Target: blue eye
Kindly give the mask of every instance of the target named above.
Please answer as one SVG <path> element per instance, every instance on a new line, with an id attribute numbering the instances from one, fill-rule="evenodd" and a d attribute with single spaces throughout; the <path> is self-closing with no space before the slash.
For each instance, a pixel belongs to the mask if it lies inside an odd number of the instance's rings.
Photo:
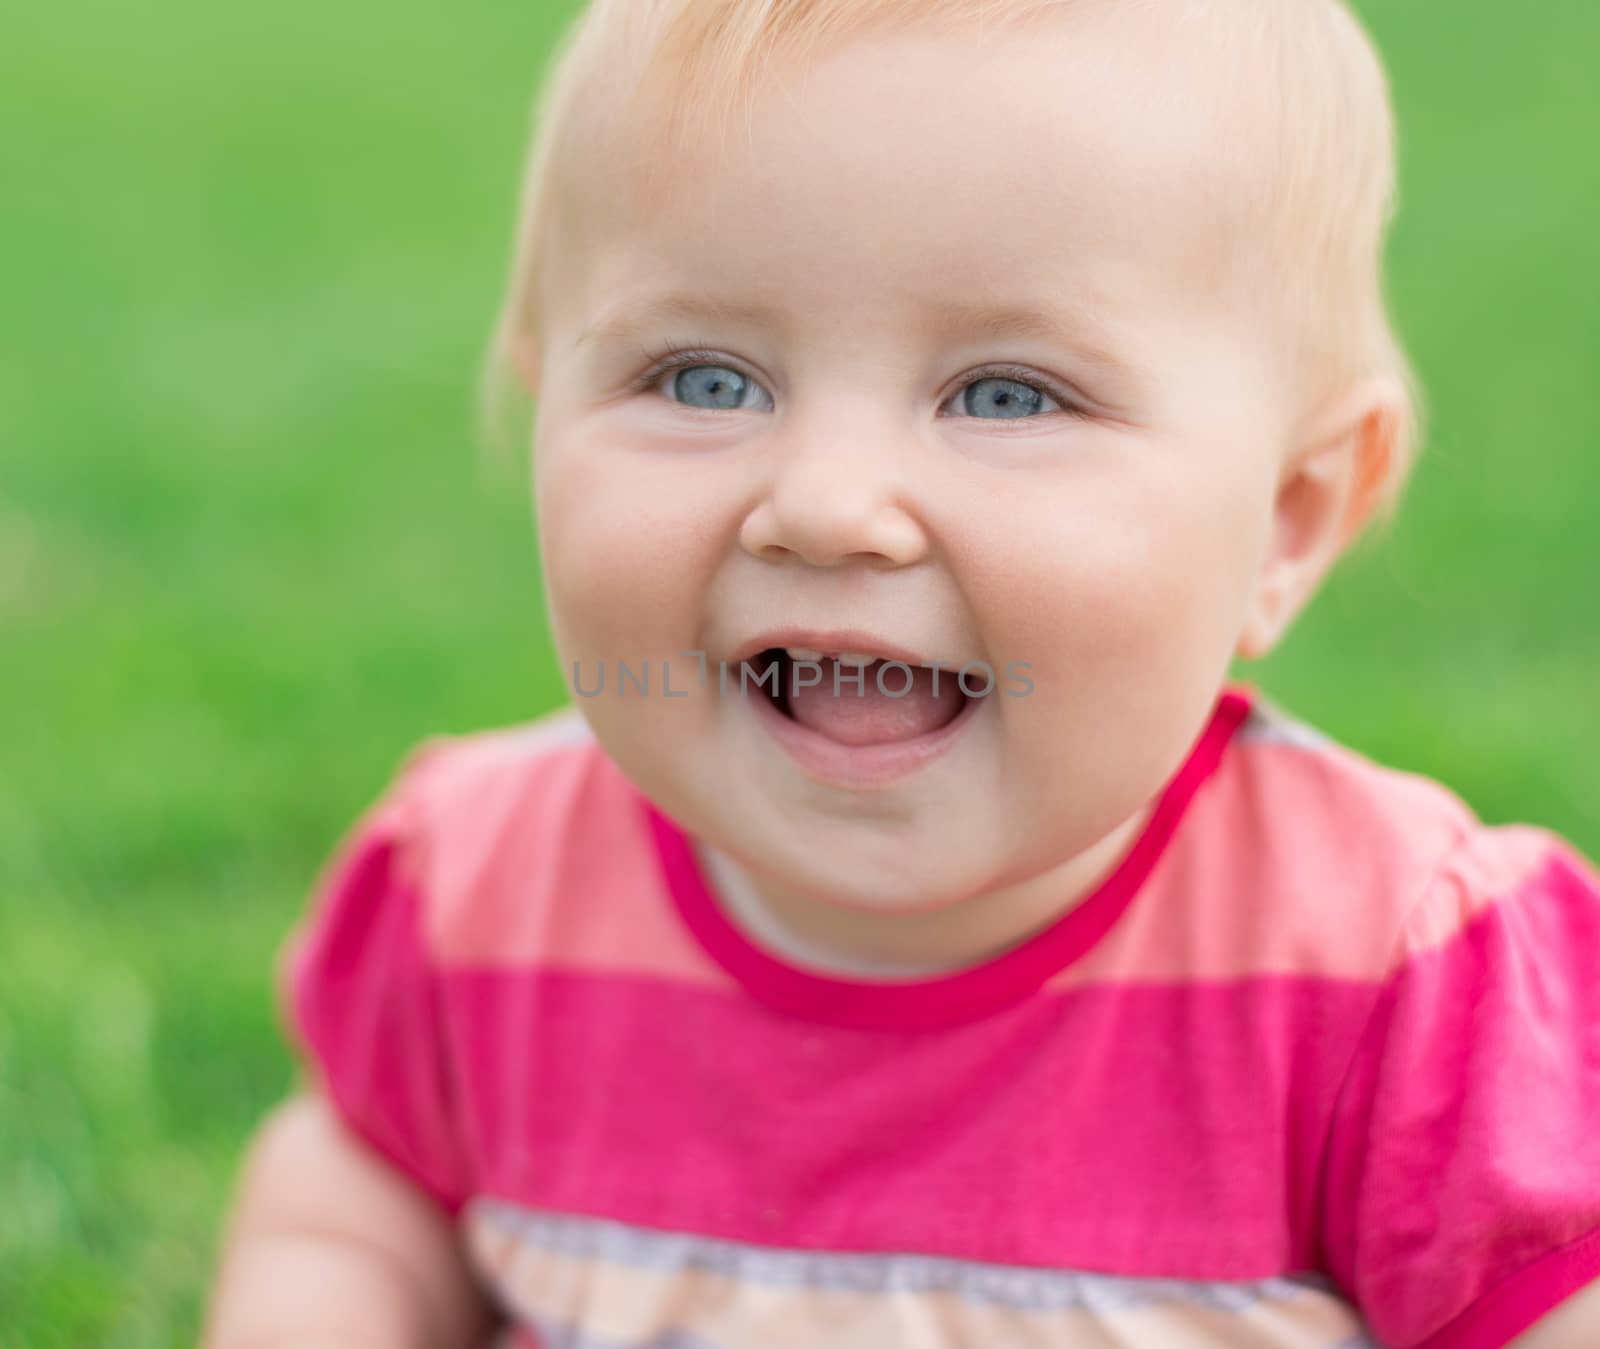
<path id="1" fill-rule="evenodd" d="M 967 385 L 962 396 L 962 404 L 967 416 L 989 419 L 1018 419 L 1034 415 L 1041 410 L 1046 397 L 1042 391 L 1016 380 L 998 377 L 983 377 Z"/>
<path id="2" fill-rule="evenodd" d="M 757 386 L 740 373 L 724 366 L 701 365 L 677 370 L 673 382 L 674 398 L 690 406 L 712 410 L 735 410 L 745 407 L 748 393 Z"/>

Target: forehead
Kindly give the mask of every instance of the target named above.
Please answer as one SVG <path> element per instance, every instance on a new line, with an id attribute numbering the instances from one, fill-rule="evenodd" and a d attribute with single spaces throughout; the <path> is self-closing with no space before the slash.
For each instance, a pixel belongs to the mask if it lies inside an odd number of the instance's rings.
<path id="1" fill-rule="evenodd" d="M 639 121 L 601 126 L 565 177 L 572 201 L 557 277 L 588 318 L 603 295 L 640 286 L 656 292 L 673 278 L 779 308 L 798 284 L 810 309 L 828 305 L 858 324 L 900 297 L 922 296 L 947 304 L 954 291 L 1097 307 L 1151 286 L 1196 301 L 1211 291 L 1235 242 L 1249 154 L 1225 90 L 1175 34 L 1118 8 L 994 31 L 890 31 L 864 34 L 808 63 L 770 71 L 733 125 L 702 128 L 668 148 Z"/>

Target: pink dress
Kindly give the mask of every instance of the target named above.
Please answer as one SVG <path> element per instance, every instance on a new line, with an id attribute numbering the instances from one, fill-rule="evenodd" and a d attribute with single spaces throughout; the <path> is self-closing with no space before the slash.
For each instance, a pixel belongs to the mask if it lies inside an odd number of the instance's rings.
<path id="1" fill-rule="evenodd" d="M 956 973 L 895 980 L 823 975 L 760 943 L 727 915 L 684 832 L 637 791 L 568 708 L 524 728 L 427 742 L 345 841 L 279 963 L 285 1018 L 297 1045 L 351 1128 L 452 1214 L 472 1263 L 506 1314 L 505 1343 L 549 1349 L 1010 1349 L 1020 1347 L 1491 1349 L 1600 1275 L 1600 876 L 1556 836 L 1527 826 L 1487 827 L 1440 785 L 1373 764 L 1266 706 L 1250 689 L 1229 689 L 1138 841 L 1093 896 L 1017 947 Z"/>

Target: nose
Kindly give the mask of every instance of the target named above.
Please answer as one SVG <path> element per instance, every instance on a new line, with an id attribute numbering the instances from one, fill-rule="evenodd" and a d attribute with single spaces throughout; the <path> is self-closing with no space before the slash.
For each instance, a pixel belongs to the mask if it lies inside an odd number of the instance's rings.
<path id="1" fill-rule="evenodd" d="M 759 558 L 778 561 L 798 558 L 816 567 L 836 566 L 854 560 L 881 567 L 905 567 L 925 557 L 929 548 L 925 531 L 907 505 L 903 473 L 891 456 L 858 435 L 836 433 L 789 437 L 783 445 L 772 445 L 775 465 L 766 490 L 743 521 L 739 541 L 746 551 Z"/>

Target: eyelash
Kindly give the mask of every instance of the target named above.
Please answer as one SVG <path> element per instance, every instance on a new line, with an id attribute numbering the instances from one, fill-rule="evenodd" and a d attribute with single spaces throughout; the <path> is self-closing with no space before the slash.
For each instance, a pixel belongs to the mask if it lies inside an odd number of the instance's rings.
<path id="1" fill-rule="evenodd" d="M 662 348 L 644 350 L 645 357 L 650 363 L 648 370 L 630 385 L 629 394 L 634 395 L 649 391 L 669 373 L 702 365 L 717 365 L 737 371 L 739 367 L 717 352 L 697 343 L 685 345 L 670 344 Z M 984 379 L 1005 379 L 1043 392 L 1061 405 L 1061 413 L 1042 416 L 1059 415 L 1085 419 L 1089 416 L 1082 399 L 1021 367 L 1001 365 L 982 369 L 973 373 L 956 393 Z M 1041 417 L 1008 419 L 969 419 L 989 421 L 1038 421 Z M 713 411 L 691 407 L 691 411 Z"/>

